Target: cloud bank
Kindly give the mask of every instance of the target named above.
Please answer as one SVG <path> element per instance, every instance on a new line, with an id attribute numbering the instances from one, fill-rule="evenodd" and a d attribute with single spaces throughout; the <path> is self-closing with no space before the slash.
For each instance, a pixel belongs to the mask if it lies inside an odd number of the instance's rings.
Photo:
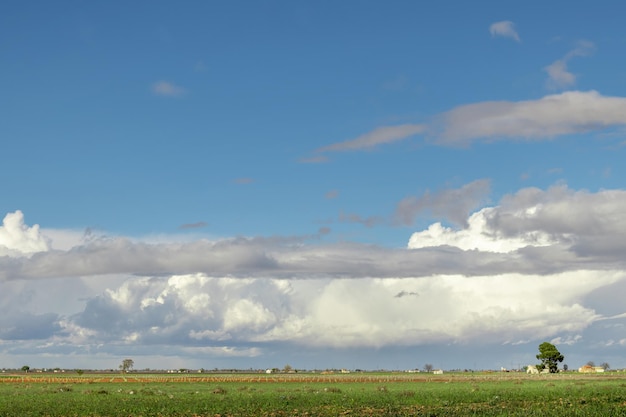
<path id="1" fill-rule="evenodd" d="M 483 208 L 471 213 L 472 207 L 484 201 L 490 182 L 480 179 L 457 189 L 424 196 L 399 205 L 409 220 L 420 210 L 427 209 L 439 216 L 445 215 L 461 227 L 455 230 L 435 222 L 425 230 L 414 233 L 409 240 L 409 250 L 354 243 L 317 244 L 308 237 L 240 238 L 183 242 L 149 243 L 122 237 L 104 237 L 82 242 L 67 250 L 48 249 L 44 235 L 21 223 L 21 212 L 11 213 L 5 217 L 5 224 L 18 223 L 21 237 L 13 239 L 5 251 L 10 253 L 0 258 L 0 280 L 55 278 L 116 274 L 128 274 L 144 276 L 202 273 L 214 276 L 226 275 L 243 278 L 273 277 L 282 279 L 400 277 L 423 277 L 441 273 L 445 274 L 482 275 L 517 273 L 544 274 L 580 269 L 621 269 L 625 262 L 621 255 L 625 247 L 626 222 L 622 215 L 626 210 L 626 192 L 621 190 L 575 191 L 563 186 L 557 186 L 544 190 L 528 188 L 504 197 L 497 206 Z M 451 201 L 462 203 L 456 211 L 442 210 Z M 26 243 L 38 242 L 41 250 L 33 253 Z"/>
<path id="2" fill-rule="evenodd" d="M 586 329 L 624 316 L 621 291 L 626 285 L 626 219 L 626 192 L 621 190 L 579 191 L 560 185 L 544 190 L 528 187 L 501 199 L 498 204 L 474 210 L 454 229 L 438 222 L 412 234 L 405 249 L 356 244 L 311 245 L 306 238 L 259 238 L 150 244 L 121 237 L 83 241 L 68 250 L 57 250 L 45 245 L 45 230 L 24 226 L 21 212 L 7 214 L 2 231 L 5 253 L 0 259 L 1 283 L 4 287 L 0 337 L 7 346 L 32 346 L 33 352 L 42 340 L 62 352 L 77 351 L 86 354 L 107 347 L 108 351 L 169 352 L 230 357 L 262 355 L 278 343 L 315 349 L 374 348 L 436 344 L 517 344 L 554 337 L 577 343 Z M 75 279 L 82 294 L 96 281 L 105 288 L 85 298 L 76 291 L 73 313 L 44 310 L 37 293 L 59 279 Z M 482 196 L 486 183 L 477 181 L 460 190 Z M 605 343 L 618 344 L 620 339 L 611 336 Z M 447 199 L 445 193 L 430 199 Z M 21 300 L 9 294 L 25 294 Z M 607 294 L 600 299 L 589 294 Z M 6 238 L 9 229 L 17 232 Z"/>

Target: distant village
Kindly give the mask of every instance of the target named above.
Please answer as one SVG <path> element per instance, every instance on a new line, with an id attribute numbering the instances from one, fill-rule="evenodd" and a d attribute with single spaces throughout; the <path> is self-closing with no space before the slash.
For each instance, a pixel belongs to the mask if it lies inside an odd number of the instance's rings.
<path id="1" fill-rule="evenodd" d="M 244 374 L 256 373 L 265 374 L 304 373 L 323 374 L 378 373 L 427 373 L 435 375 L 441 375 L 445 373 L 496 373 L 501 372 L 506 373 L 549 374 L 549 369 L 540 370 L 536 365 L 529 365 L 516 369 L 509 369 L 502 367 L 498 370 L 449 369 L 451 370 L 436 369 L 428 364 L 421 369 L 397 370 L 377 369 L 373 370 L 355 369 L 299 369 L 294 369 L 290 365 L 286 365 L 282 368 L 242 369 L 203 369 L 190 369 L 184 368 L 172 369 L 65 369 L 57 367 L 53 368 L 32 368 L 25 366 L 18 368 L 1 368 L 0 372 L 5 374 L 26 373 L 72 373 L 80 375 L 87 373 L 109 373 L 113 374 L 120 373 L 165 374 L 203 373 L 212 374 L 223 374 L 227 373 Z M 611 373 L 626 372 L 626 369 L 620 369 L 612 370 L 608 364 L 604 363 L 597 367 L 592 361 L 576 369 L 569 369 L 566 364 L 558 373 Z"/>

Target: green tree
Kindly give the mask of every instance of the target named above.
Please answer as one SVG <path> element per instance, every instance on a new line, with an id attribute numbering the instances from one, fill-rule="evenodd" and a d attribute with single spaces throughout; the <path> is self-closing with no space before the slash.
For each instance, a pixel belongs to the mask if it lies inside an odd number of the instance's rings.
<path id="1" fill-rule="evenodd" d="M 600 366 L 606 371 L 608 371 L 610 369 L 610 365 L 606 362 L 603 362 Z"/>
<path id="2" fill-rule="evenodd" d="M 133 368 L 134 364 L 134 362 L 132 359 L 128 359 L 128 358 L 123 360 L 121 365 L 119 365 L 119 369 L 124 373 L 129 371 L 129 370 Z"/>
<path id="3" fill-rule="evenodd" d="M 23 365 L 25 366 L 22 366 L 21 370 L 27 373 L 30 369 L 31 368 L 27 365 Z"/>
<path id="4" fill-rule="evenodd" d="M 537 365 L 537 368 L 542 370 L 548 368 L 550 373 L 556 373 L 558 370 L 558 362 L 562 362 L 564 359 L 564 357 L 558 350 L 554 345 L 548 342 L 545 342 L 539 345 L 539 354 L 535 357 L 540 360 L 541 360 L 541 364 Z"/>

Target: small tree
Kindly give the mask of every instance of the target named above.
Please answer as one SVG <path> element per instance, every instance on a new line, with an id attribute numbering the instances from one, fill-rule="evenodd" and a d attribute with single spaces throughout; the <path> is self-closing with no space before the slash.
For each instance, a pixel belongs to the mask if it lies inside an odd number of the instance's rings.
<path id="1" fill-rule="evenodd" d="M 427 372 L 431 372 L 433 369 L 433 365 L 429 363 L 428 363 L 424 365 L 424 370 Z"/>
<path id="2" fill-rule="evenodd" d="M 542 370 L 548 368 L 550 373 L 556 373 L 558 370 L 558 362 L 562 362 L 564 359 L 564 357 L 558 350 L 554 345 L 548 342 L 545 342 L 539 345 L 539 350 L 540 354 L 536 355 L 537 359 L 541 360 L 541 364 L 537 365 L 537 368 Z"/>
<path id="3" fill-rule="evenodd" d="M 588 361 L 586 364 L 587 366 L 594 367 L 596 366 L 594 361 Z"/>
<path id="4" fill-rule="evenodd" d="M 606 371 L 608 371 L 610 369 L 610 365 L 606 362 L 604 362 L 599 366 L 601 367 Z"/>
<path id="5" fill-rule="evenodd" d="M 126 360 L 125 358 L 119 366 L 119 369 L 124 373 L 128 372 L 129 370 L 133 368 L 134 364 L 134 362 L 132 359 L 128 359 L 128 357 Z"/>
<path id="6" fill-rule="evenodd" d="M 292 366 L 288 364 L 286 364 L 283 369 L 284 374 L 285 373 L 288 373 L 292 371 Z"/>
<path id="7" fill-rule="evenodd" d="M 22 366 L 21 370 L 27 373 L 30 369 L 31 368 L 27 365 L 23 365 L 25 366 Z"/>

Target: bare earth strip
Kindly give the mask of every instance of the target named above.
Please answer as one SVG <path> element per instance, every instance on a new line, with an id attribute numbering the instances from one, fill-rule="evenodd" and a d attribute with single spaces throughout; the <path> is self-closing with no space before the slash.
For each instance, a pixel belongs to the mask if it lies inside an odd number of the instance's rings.
<path id="1" fill-rule="evenodd" d="M 480 382 L 510 380 L 550 380 L 556 378 L 574 380 L 584 380 L 597 379 L 600 375 L 595 375 L 575 373 L 544 375 L 528 375 L 521 373 L 453 373 L 441 375 L 424 374 L 378 374 L 374 373 L 354 374 L 322 374 L 309 373 L 305 374 L 276 374 L 272 375 L 260 374 L 173 374 L 128 374 L 124 375 L 106 374 L 89 374 L 81 376 L 63 376 L 54 374 L 26 375 L 11 374 L 0 376 L 0 383 L 61 383 L 70 384 L 93 383 L 176 383 L 195 382 L 218 383 L 222 382 L 245 383 L 362 383 L 427 382 Z M 626 374 L 618 373 L 601 375 L 601 379 L 626 379 Z"/>

